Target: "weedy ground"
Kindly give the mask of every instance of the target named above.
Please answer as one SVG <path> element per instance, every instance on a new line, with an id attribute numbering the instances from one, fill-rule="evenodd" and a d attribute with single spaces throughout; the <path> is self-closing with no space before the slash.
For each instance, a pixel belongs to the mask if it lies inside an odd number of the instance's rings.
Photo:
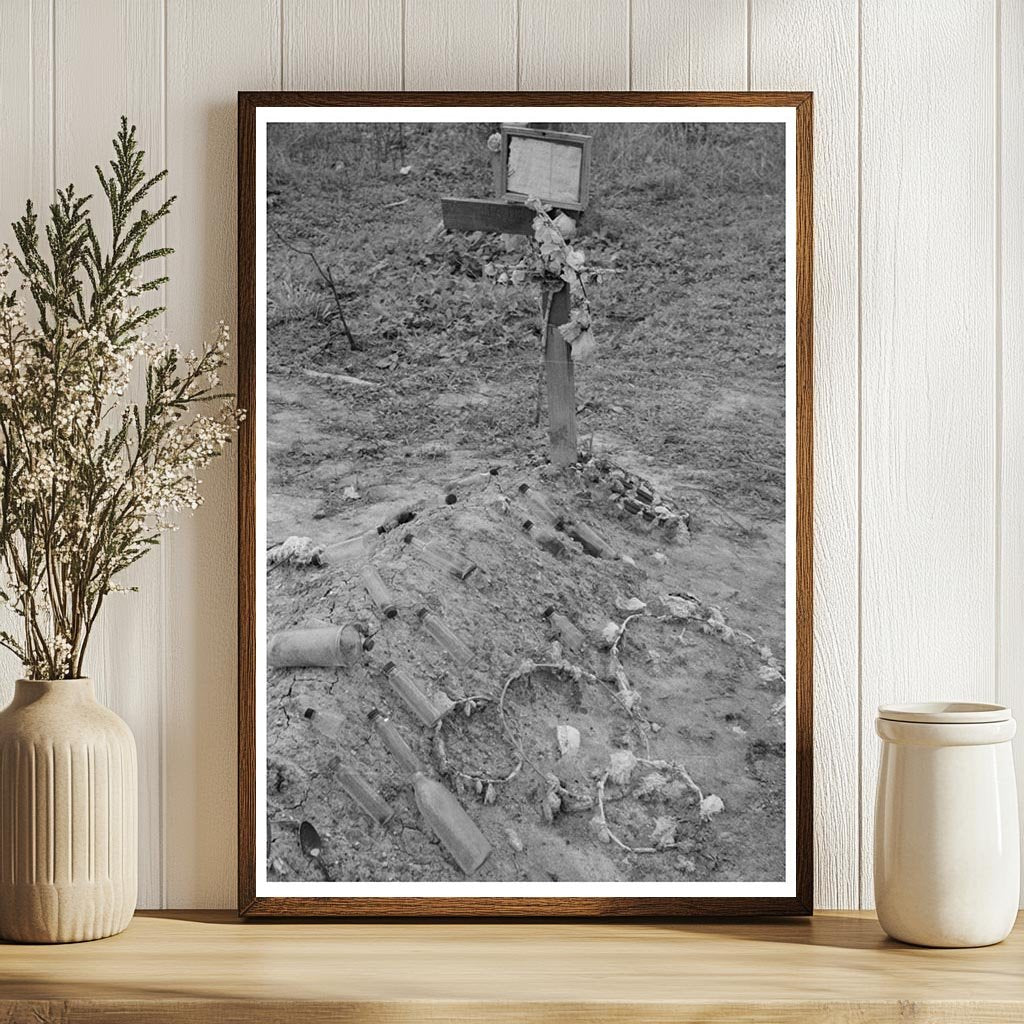
<path id="1" fill-rule="evenodd" d="M 581 445 L 654 482 L 666 499 L 691 513 L 691 531 L 673 538 L 615 510 L 603 480 L 546 466 L 546 422 L 536 422 L 540 302 L 535 289 L 491 285 L 482 276 L 484 240 L 439 233 L 440 197 L 489 195 L 488 125 L 272 125 L 268 142 L 268 539 L 304 535 L 329 548 L 324 567 L 276 567 L 268 578 L 269 627 L 362 619 L 376 636 L 367 664 L 344 670 L 276 670 L 268 680 L 271 873 L 284 880 L 323 877 L 298 848 L 296 823 L 308 818 L 325 837 L 324 865 L 337 880 L 459 880 L 461 873 L 419 818 L 408 786 L 373 735 L 365 714 L 384 707 L 426 764 L 452 788 L 494 845 L 479 880 L 775 881 L 784 876 L 785 720 L 778 708 L 784 687 L 771 665 L 785 666 L 785 279 L 782 126 L 566 125 L 594 134 L 591 197 L 578 240 L 591 264 L 615 269 L 591 291 L 599 360 L 576 370 Z M 588 521 L 626 560 L 593 559 L 578 549 L 556 560 L 522 534 L 515 486 L 523 479 L 544 488 L 563 509 Z M 538 670 L 507 690 L 504 726 L 494 699 L 447 718 L 438 738 L 419 728 L 385 683 L 379 666 L 393 658 L 427 691 L 495 697 L 525 659 L 546 664 L 562 656 L 584 674 Z M 330 547 L 373 527 L 410 499 L 425 503 L 409 530 L 466 553 L 481 569 L 462 583 L 417 560 L 396 531 L 371 549 Z M 607 827 L 625 847 L 659 849 L 636 854 L 607 839 L 595 822 L 597 786 L 616 750 L 684 767 L 705 795 L 719 795 L 725 810 L 706 821 L 678 774 L 640 763 L 624 784 L 607 783 L 604 794 Z M 600 633 L 628 597 L 647 602 L 647 614 L 629 623 L 619 652 L 637 704 L 628 712 L 609 681 Z M 340 790 L 328 762 L 336 756 L 358 768 L 399 811 L 390 825 L 372 825 Z M 416 626 L 411 609 L 425 599 L 475 651 L 472 665 L 460 669 Z M 550 603 L 562 609 L 588 636 L 581 653 L 553 650 L 541 612 Z M 370 559 L 397 595 L 399 618 L 382 620 L 360 587 L 361 560 Z M 300 714 L 306 705 L 339 711 L 345 724 L 337 742 L 315 735 Z M 444 506 L 445 481 L 492 466 L 499 474 Z M 580 754 L 562 758 L 555 737 L 561 723 L 581 730 Z M 698 597 L 692 618 L 669 615 L 668 594 Z M 543 811 L 553 776 L 568 795 L 551 821 Z M 489 793 L 472 780 L 508 775 L 522 753 L 524 769 Z M 307 254 L 310 250 L 333 277 L 338 300 Z M 349 349 L 337 302 L 361 351 Z M 708 624 L 718 608 L 729 628 Z"/>

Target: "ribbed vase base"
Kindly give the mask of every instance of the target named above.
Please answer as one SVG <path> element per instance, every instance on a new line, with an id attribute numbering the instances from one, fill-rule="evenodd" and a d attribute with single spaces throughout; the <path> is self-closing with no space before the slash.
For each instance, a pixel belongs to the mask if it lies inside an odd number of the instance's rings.
<path id="1" fill-rule="evenodd" d="M 0 714 L 0 939 L 30 943 L 69 943 L 96 939 L 119 933 L 129 924 L 137 896 L 137 760 L 134 738 L 124 721 L 95 701 L 91 680 L 21 680 L 16 681 L 14 699 Z"/>
<path id="2" fill-rule="evenodd" d="M 0 885 L 0 938 L 9 941 L 28 943 L 66 943 L 87 941 L 107 937 L 123 931 L 130 923 L 135 903 L 135 894 L 122 892 L 109 881 L 60 886 L 50 884 Z"/>

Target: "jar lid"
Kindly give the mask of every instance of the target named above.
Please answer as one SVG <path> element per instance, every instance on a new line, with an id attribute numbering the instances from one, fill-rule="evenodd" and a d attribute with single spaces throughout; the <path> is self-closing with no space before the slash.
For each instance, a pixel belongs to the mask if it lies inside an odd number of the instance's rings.
<path id="1" fill-rule="evenodd" d="M 1003 705 L 988 703 L 960 702 L 924 702 L 917 703 L 882 705 L 878 709 L 878 717 L 884 720 L 928 724 L 981 724 L 1008 721 L 1011 717 L 1010 709 Z"/>

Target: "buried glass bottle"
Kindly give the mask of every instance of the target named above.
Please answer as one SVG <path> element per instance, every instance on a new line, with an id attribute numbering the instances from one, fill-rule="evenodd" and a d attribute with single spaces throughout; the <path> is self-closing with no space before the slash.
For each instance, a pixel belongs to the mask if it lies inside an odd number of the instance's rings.
<path id="1" fill-rule="evenodd" d="M 374 645 L 373 640 L 363 636 L 359 627 L 350 624 L 345 626 L 320 626 L 285 630 L 270 636 L 267 642 L 266 653 L 268 665 L 272 667 L 288 668 L 293 667 L 338 667 L 356 665 L 362 658 L 363 652 L 371 650 Z"/>
<path id="2" fill-rule="evenodd" d="M 421 503 L 415 503 L 404 507 L 392 515 L 377 527 L 377 534 L 384 534 L 400 526 L 408 523 L 415 519 Z"/>
<path id="3" fill-rule="evenodd" d="M 424 605 L 420 605 L 415 611 L 424 628 L 453 658 L 460 665 L 465 664 L 473 660 L 473 654 L 466 644 L 455 635 L 444 622 Z"/>
<path id="4" fill-rule="evenodd" d="M 400 764 L 403 770 L 411 774 L 423 771 L 423 766 L 416 755 L 408 745 L 394 724 L 375 707 L 369 714 L 368 717 L 384 746 Z"/>
<path id="5" fill-rule="evenodd" d="M 361 569 L 361 576 L 364 586 L 372 601 L 387 618 L 394 618 L 397 614 L 397 608 L 391 593 L 374 566 L 367 564 Z"/>
<path id="6" fill-rule="evenodd" d="M 566 553 L 565 545 L 553 529 L 533 523 L 531 520 L 527 519 L 522 522 L 522 528 L 540 547 L 557 557 Z"/>
<path id="7" fill-rule="evenodd" d="M 456 503 L 447 499 L 453 497 L 457 500 L 458 495 L 492 483 L 499 472 L 499 467 L 493 467 L 489 470 L 477 472 L 448 482 L 443 485 L 446 495 L 446 503 L 451 504 Z"/>
<path id="8" fill-rule="evenodd" d="M 372 552 L 380 542 L 380 538 L 375 530 L 369 530 L 327 546 L 324 551 L 324 557 L 331 564 L 340 564 L 360 560 Z"/>
<path id="9" fill-rule="evenodd" d="M 435 725 L 453 706 L 449 701 L 441 708 L 438 702 L 426 696 L 423 692 L 402 670 L 398 669 L 393 661 L 389 661 L 383 666 L 382 670 L 389 683 L 408 708 L 424 725 L 429 727 Z"/>
<path id="10" fill-rule="evenodd" d="M 542 494 L 525 482 L 520 484 L 518 489 L 522 499 L 535 511 L 536 517 L 551 526 L 558 526 L 562 518 L 554 509 L 543 494 Z"/>
<path id="11" fill-rule="evenodd" d="M 484 862 L 491 853 L 491 845 L 451 792 L 439 782 L 427 776 L 413 754 L 392 724 L 375 708 L 369 717 L 385 745 L 402 767 L 410 773 L 417 807 L 431 829 L 466 875 L 472 875 Z"/>
<path id="12" fill-rule="evenodd" d="M 337 757 L 332 760 L 331 765 L 336 771 L 339 783 L 352 800 L 368 815 L 379 823 L 384 824 L 394 816 L 395 811 L 370 785 L 356 769 L 343 765 Z"/>
<path id="13" fill-rule="evenodd" d="M 543 615 L 549 622 L 563 644 L 567 649 L 579 652 L 585 644 L 585 636 L 571 620 L 551 606 L 545 609 Z"/>
<path id="14" fill-rule="evenodd" d="M 331 711 L 326 711 L 308 707 L 303 713 L 303 717 L 320 733 L 327 738 L 333 740 L 340 740 L 345 721 L 341 715 Z"/>
<path id="15" fill-rule="evenodd" d="M 593 557 L 612 559 L 616 556 L 612 549 L 598 534 L 585 524 L 573 520 L 567 519 L 562 522 L 561 527 L 568 535 L 581 544 L 585 551 Z"/>
<path id="16" fill-rule="evenodd" d="M 433 541 L 425 542 L 411 533 L 405 535 L 404 542 L 426 561 L 443 570 L 460 580 L 465 580 L 477 567 L 475 563 L 461 555 L 453 552 Z"/>

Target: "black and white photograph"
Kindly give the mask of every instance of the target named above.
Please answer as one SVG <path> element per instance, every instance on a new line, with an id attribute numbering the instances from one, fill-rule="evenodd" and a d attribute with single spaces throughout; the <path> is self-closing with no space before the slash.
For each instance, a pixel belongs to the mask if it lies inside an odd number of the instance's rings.
<path id="1" fill-rule="evenodd" d="M 256 603 L 257 894 L 271 896 L 781 896 L 794 894 L 795 434 L 793 121 L 787 110 L 636 111 L 492 109 L 493 120 L 466 120 L 460 111 L 274 111 L 257 130 Z"/>

